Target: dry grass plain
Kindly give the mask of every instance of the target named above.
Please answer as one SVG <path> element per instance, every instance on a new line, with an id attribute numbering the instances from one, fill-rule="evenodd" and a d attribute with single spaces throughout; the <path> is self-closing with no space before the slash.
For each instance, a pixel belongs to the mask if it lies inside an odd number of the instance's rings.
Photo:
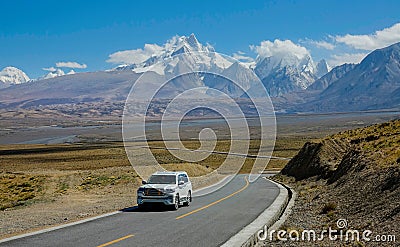
<path id="1" fill-rule="evenodd" d="M 0 145 L 0 226 L 0 236 L 4 237 L 23 232 L 68 222 L 108 212 L 130 207 L 135 204 L 136 189 L 142 181 L 131 165 L 126 155 L 123 143 L 114 142 L 114 143 L 91 144 L 33 145 Z M 176 158 L 163 149 L 152 149 L 153 154 L 162 166 L 168 170 L 186 170 L 190 176 L 200 176 L 210 172 L 218 167 L 226 157 L 226 154 L 211 154 L 207 159 L 196 164 L 192 163 L 185 163 Z M 304 140 L 284 138 L 277 141 L 275 156 L 291 157 L 302 147 Z M 279 160 L 271 160 L 268 168 L 279 169 L 283 167 L 287 161 Z M 229 141 L 221 140 L 217 145 L 216 149 L 222 151 L 229 151 Z M 244 173 L 249 172 L 254 159 L 248 157 L 241 171 Z M 185 147 L 196 149 L 199 144 L 195 141 L 185 141 Z M 250 146 L 250 153 L 256 152 L 257 142 L 252 142 Z M 149 144 L 153 147 L 163 147 L 163 143 L 154 141 Z"/>
<path id="2" fill-rule="evenodd" d="M 107 212 L 123 209 L 134 205 L 136 189 L 139 185 L 141 180 L 132 167 L 128 159 L 122 142 L 111 141 L 98 143 L 92 142 L 48 145 L 40 144 L 0 145 L 0 238 L 4 237 L 85 218 Z M 292 157 L 298 152 L 305 142 L 319 139 L 329 134 L 366 124 L 370 122 L 381 122 L 375 116 L 369 120 L 361 123 L 352 119 L 330 120 L 326 123 L 307 121 L 291 124 L 291 119 L 287 120 L 288 124 L 278 122 L 278 134 L 274 149 L 273 156 L 284 157 Z M 169 170 L 186 170 L 190 176 L 201 176 L 217 168 L 226 157 L 226 154 L 212 154 L 206 159 L 195 164 L 180 161 L 166 151 L 162 142 L 153 141 L 148 144 L 155 149 L 151 150 L 160 164 Z M 270 159 L 266 170 L 280 170 L 289 161 Z M 218 140 L 216 151 L 229 151 L 229 140 Z M 241 170 L 242 173 L 248 173 L 253 163 L 254 158 L 247 158 Z M 249 154 L 257 153 L 259 142 L 253 139 L 250 144 Z M 200 146 L 198 141 L 183 141 L 186 148 L 196 149 Z"/>
<path id="3" fill-rule="evenodd" d="M 0 209 L 4 210 L 17 207 L 29 206 L 36 203 L 55 201 L 72 193 L 84 196 L 102 188 L 124 187 L 129 188 L 136 188 L 140 182 L 140 178 L 131 166 L 122 143 L 103 143 L 101 144 L 78 144 L 44 145 L 35 144 L 25 145 L 8 145 L 0 146 L 1 181 L 0 186 Z M 183 162 L 172 155 L 166 150 L 157 148 L 152 151 L 158 162 L 168 170 L 186 170 L 190 176 L 200 176 L 206 174 L 219 167 L 226 157 L 226 154 L 212 154 L 206 159 L 198 163 L 191 163 Z M 304 140 L 285 138 L 277 141 L 273 155 L 281 157 L 291 157 L 302 147 Z M 288 162 L 284 160 L 276 160 L 272 159 L 267 169 L 280 169 Z M 216 150 L 221 151 L 228 151 L 230 141 L 223 140 L 218 142 Z M 254 158 L 247 158 L 241 172 L 248 173 L 253 162 Z M 184 141 L 186 148 L 195 149 L 199 147 L 198 141 Z M 258 145 L 257 141 L 251 141 L 249 154 L 256 154 Z M 149 143 L 151 147 L 164 147 L 163 142 L 154 141 Z"/>

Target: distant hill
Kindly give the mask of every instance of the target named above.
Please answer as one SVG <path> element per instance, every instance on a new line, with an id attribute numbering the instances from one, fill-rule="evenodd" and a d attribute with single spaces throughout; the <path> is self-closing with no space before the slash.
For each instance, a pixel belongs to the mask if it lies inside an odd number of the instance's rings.
<path id="1" fill-rule="evenodd" d="M 16 85 L 0 90 L 0 106 L 4 108 L 27 107 L 36 107 L 46 105 L 64 104 L 68 103 L 89 102 L 97 101 L 102 102 L 111 101 L 124 101 L 130 90 L 133 84 L 140 75 L 128 70 L 122 72 L 102 72 L 80 73 L 68 75 Z"/>

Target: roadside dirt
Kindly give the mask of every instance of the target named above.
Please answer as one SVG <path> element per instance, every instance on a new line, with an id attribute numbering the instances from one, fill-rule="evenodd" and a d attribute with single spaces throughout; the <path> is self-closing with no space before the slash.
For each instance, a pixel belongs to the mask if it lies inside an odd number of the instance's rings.
<path id="1" fill-rule="evenodd" d="M 274 179 L 288 185 L 296 191 L 298 195 L 291 213 L 281 229 L 288 233 L 292 231 L 294 240 L 282 241 L 275 236 L 273 241 L 267 241 L 258 245 L 261 246 L 398 246 L 398 240 L 394 242 L 395 237 L 400 238 L 400 165 L 400 120 L 386 123 L 336 134 L 328 137 L 317 143 L 306 143 L 302 149 Z M 356 230 L 361 233 L 367 230 L 372 231 L 369 239 L 381 238 L 392 241 L 367 241 L 361 237 L 357 240 L 351 238 L 340 240 L 340 235 L 336 234 L 337 240 L 330 240 L 328 234 L 324 234 L 323 240 L 303 241 L 301 235 L 305 230 L 314 230 L 318 234 L 330 228 L 337 231 Z M 345 228 L 339 228 L 338 223 L 345 220 L 347 224 Z M 296 237 L 300 237 L 300 241 L 296 241 Z"/>
<path id="2" fill-rule="evenodd" d="M 41 190 L 34 195 L 31 199 L 19 201 L 19 205 L 0 211 L 0 237 L 5 237 L 24 232 L 31 231 L 78 220 L 108 212 L 130 207 L 135 206 L 135 201 L 136 189 L 140 181 L 133 172 L 131 167 L 116 167 L 94 171 L 72 172 L 62 172 L 42 174 L 37 176 L 42 178 Z M 7 174 L 3 173 L 1 175 L 5 176 Z"/>

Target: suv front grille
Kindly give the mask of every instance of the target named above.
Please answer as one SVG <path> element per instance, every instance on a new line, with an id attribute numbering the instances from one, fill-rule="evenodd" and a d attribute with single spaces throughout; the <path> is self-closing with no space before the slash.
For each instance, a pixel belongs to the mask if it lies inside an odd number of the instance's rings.
<path id="1" fill-rule="evenodd" d="M 158 190 L 154 188 L 149 188 L 145 190 L 145 195 L 148 196 L 162 196 L 165 194 L 159 190 Z"/>

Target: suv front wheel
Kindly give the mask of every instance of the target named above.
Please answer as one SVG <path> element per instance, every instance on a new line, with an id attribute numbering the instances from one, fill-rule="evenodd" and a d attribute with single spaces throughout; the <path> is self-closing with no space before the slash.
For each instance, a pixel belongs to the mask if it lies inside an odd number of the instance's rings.
<path id="1" fill-rule="evenodd" d="M 180 199 L 178 193 L 175 198 L 175 204 L 173 206 L 173 210 L 178 210 L 180 202 Z"/>
<path id="2" fill-rule="evenodd" d="M 192 201 L 191 191 L 189 191 L 187 196 L 186 201 L 184 204 L 185 206 L 189 206 Z"/>

